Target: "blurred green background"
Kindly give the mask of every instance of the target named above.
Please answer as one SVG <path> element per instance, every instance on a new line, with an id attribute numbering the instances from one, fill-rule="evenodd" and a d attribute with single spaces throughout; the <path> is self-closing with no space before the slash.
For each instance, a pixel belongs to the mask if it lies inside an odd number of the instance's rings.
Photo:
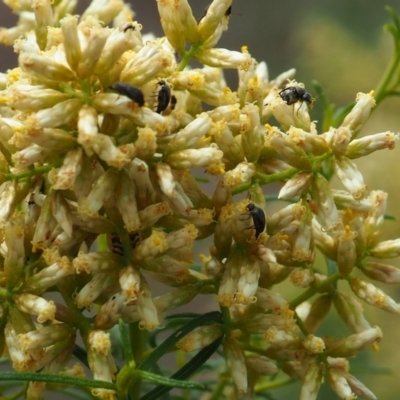
<path id="1" fill-rule="evenodd" d="M 392 57 L 393 51 L 392 39 L 381 27 L 390 20 L 383 7 L 388 4 L 400 14 L 400 1 L 358 0 L 234 0 L 232 12 L 242 15 L 231 15 L 229 28 L 217 46 L 239 51 L 245 44 L 254 58 L 267 62 L 271 79 L 282 72 L 293 67 L 297 68 L 296 79 L 305 84 L 308 91 L 315 95 L 311 82 L 314 78 L 320 82 L 330 99 L 341 107 L 353 101 L 358 91 L 368 92 L 376 87 Z M 382 400 L 398 400 L 400 396 L 400 374 L 398 366 L 400 362 L 400 318 L 365 305 L 366 316 L 372 325 L 380 325 L 384 334 L 378 354 L 367 350 L 353 360 L 351 372 L 364 383 Z M 385 221 L 384 239 L 392 239 L 400 236 L 400 148 L 390 151 L 386 150 L 356 161 L 370 190 L 380 189 L 389 193 L 388 212 L 396 217 L 396 221 Z M 390 130 L 396 132 L 400 131 L 400 98 L 385 99 L 374 112 L 362 132 L 363 135 Z M 154 32 L 157 36 L 162 35 L 155 0 L 131 0 L 132 7 L 137 13 L 136 18 L 143 26 L 143 32 Z M 332 309 L 329 318 L 316 334 L 346 335 L 350 333 Z M 299 383 L 284 389 L 277 389 L 271 392 L 271 398 L 278 400 L 298 399 Z M 0 71 L 16 66 L 16 58 L 11 49 L 0 46 Z M 1 2 L 0 7 L 0 26 L 11 26 L 16 19 Z M 190 0 L 196 18 L 200 18 L 210 0 Z M 378 286 L 400 303 L 400 288 L 382 284 Z M 318 399 L 330 400 L 338 397 L 324 384 Z M 234 89 L 237 84 L 237 75 L 232 71 L 227 71 L 228 82 Z M 317 100 L 316 106 L 311 115 L 314 120 L 321 120 L 321 111 Z M 79 0 L 79 8 L 83 10 L 90 1 Z M 382 373 L 381 367 L 388 367 L 391 373 Z M 368 372 L 368 365 L 373 366 Z"/>

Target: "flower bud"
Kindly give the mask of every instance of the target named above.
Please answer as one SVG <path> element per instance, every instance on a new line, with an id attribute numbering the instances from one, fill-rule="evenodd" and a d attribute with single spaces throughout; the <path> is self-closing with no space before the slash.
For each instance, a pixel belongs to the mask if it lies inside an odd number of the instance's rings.
<path id="1" fill-rule="evenodd" d="M 205 347 L 209 345 L 217 339 L 223 334 L 223 330 L 221 324 L 213 324 L 211 325 L 207 325 L 201 326 L 196 328 L 177 342 L 176 347 L 181 350 L 187 352 L 194 351 Z"/>
<path id="2" fill-rule="evenodd" d="M 260 375 L 273 375 L 278 372 L 278 368 L 275 363 L 266 357 L 258 354 L 254 354 L 246 357 L 246 365 L 247 369 L 250 369 Z"/>
<path id="3" fill-rule="evenodd" d="M 379 281 L 385 283 L 393 284 L 400 283 L 400 270 L 393 266 L 381 263 L 375 262 L 366 262 L 361 269 L 361 270 L 368 278 Z"/>
<path id="4" fill-rule="evenodd" d="M 162 27 L 168 40 L 176 51 L 184 51 L 186 38 L 191 43 L 196 43 L 199 39 L 199 35 L 197 29 L 197 24 L 187 0 L 182 0 L 177 3 L 172 0 L 168 0 L 166 1 L 157 1 L 158 11 L 160 15 Z"/>
<path id="5" fill-rule="evenodd" d="M 223 344 L 223 348 L 226 360 L 227 365 L 233 380 L 237 389 L 239 393 L 246 393 L 248 389 L 247 375 L 247 371 L 245 361 L 245 357 L 242 349 L 234 338 L 225 338 Z"/>
<path id="6" fill-rule="evenodd" d="M 391 150 L 395 148 L 396 142 L 399 138 L 399 134 L 395 134 L 389 131 L 384 132 L 365 136 L 361 138 L 351 141 L 346 152 L 346 157 L 352 159 L 369 155 L 375 151 L 387 148 Z"/>
<path id="7" fill-rule="evenodd" d="M 264 339 L 269 342 L 273 346 L 281 348 L 296 348 L 300 345 L 301 341 L 296 332 L 292 331 L 279 330 L 276 326 L 271 326 L 273 327 L 268 328 L 264 335 Z"/>
<path id="8" fill-rule="evenodd" d="M 95 300 L 113 284 L 117 282 L 117 278 L 115 275 L 111 275 L 108 273 L 100 272 L 93 275 L 92 279 L 76 294 L 74 301 L 76 305 L 80 308 L 90 308 Z"/>
<path id="9" fill-rule="evenodd" d="M 240 267 L 240 275 L 237 286 L 237 290 L 234 295 L 234 299 L 235 303 L 246 304 L 254 303 L 257 299 L 255 296 L 258 286 L 258 282 L 260 275 L 259 263 L 246 259 Z"/>
<path id="10" fill-rule="evenodd" d="M 153 330 L 157 328 L 161 322 L 161 319 L 158 312 L 154 302 L 152 296 L 150 289 L 145 278 L 141 275 L 141 284 L 140 288 L 141 292 L 137 300 L 137 310 L 139 314 L 141 319 L 138 326 L 142 329 Z"/>
<path id="11" fill-rule="evenodd" d="M 374 95 L 374 91 L 369 92 L 371 93 L 366 94 L 362 93 L 358 93 L 356 99 L 356 104 L 351 111 L 345 118 L 341 126 L 350 128 L 353 132 L 353 134 L 361 130 L 369 116 L 371 110 L 376 104 L 376 103 L 373 97 Z"/>
<path id="12" fill-rule="evenodd" d="M 111 347 L 110 334 L 99 330 L 94 330 L 89 333 L 88 338 L 88 360 L 89 366 L 93 374 L 93 379 L 109 382 L 113 382 L 113 377 L 117 370 L 111 355 Z M 104 399 L 112 397 L 115 395 L 115 391 L 108 389 L 93 389 L 92 394 Z"/>
<path id="13" fill-rule="evenodd" d="M 353 196 L 357 200 L 361 199 L 364 195 L 368 187 L 364 184 L 364 180 L 362 174 L 358 170 L 356 164 L 346 157 L 335 157 L 333 161 L 334 168 L 336 173 L 338 177 L 346 188 Z"/>
<path id="14" fill-rule="evenodd" d="M 117 185 L 115 194 L 117 202 L 117 206 L 123 220 L 125 229 L 129 232 L 135 232 L 141 228 L 141 223 L 137 207 L 134 187 L 131 182 L 127 173 L 123 171 L 119 176 L 119 181 Z"/>
<path id="15" fill-rule="evenodd" d="M 79 175 L 82 165 L 82 149 L 74 149 L 69 151 L 64 157 L 63 164 L 57 173 L 55 182 L 52 187 L 56 190 L 73 190 L 75 178 Z"/>
<path id="16" fill-rule="evenodd" d="M 242 148 L 234 136 L 227 123 L 225 120 L 220 120 L 213 124 L 210 132 L 218 146 L 223 152 L 225 157 L 231 162 L 236 165 L 237 164 L 244 161 L 244 153 Z"/>
<path id="17" fill-rule="evenodd" d="M 372 328 L 368 322 L 364 317 L 362 305 L 358 299 L 343 292 L 338 291 L 336 296 L 333 299 L 335 307 L 339 315 L 351 331 L 355 333 L 362 332 L 366 330 Z"/>
<path id="18" fill-rule="evenodd" d="M 316 331 L 323 320 L 328 313 L 330 309 L 332 302 L 332 297 L 328 294 L 323 294 L 316 299 L 312 304 L 305 318 L 303 318 L 306 327 L 308 331 L 312 333 Z"/>
<path id="19" fill-rule="evenodd" d="M 290 277 L 291 283 L 295 286 L 304 288 L 310 286 L 314 280 L 314 275 L 312 271 L 308 269 L 296 268 L 291 272 Z"/>
<path id="20" fill-rule="evenodd" d="M 274 128 L 270 127 L 268 137 L 268 139 L 272 146 L 279 154 L 284 160 L 292 166 L 301 170 L 310 170 L 311 166 L 310 161 L 305 151 L 296 145 L 289 136 L 279 131 Z"/>
<path id="21" fill-rule="evenodd" d="M 225 186 L 232 188 L 240 184 L 245 183 L 250 181 L 256 172 L 256 168 L 254 164 L 244 161 L 236 166 L 235 168 L 231 170 L 226 172 L 225 176 L 223 181 Z"/>
<path id="22" fill-rule="evenodd" d="M 400 314 L 400 307 L 394 300 L 381 290 L 377 288 L 372 284 L 364 281 L 358 278 L 350 279 L 350 286 L 352 290 L 357 296 L 365 301 L 369 304 L 376 307 L 381 308 L 385 311 L 396 314 Z"/>
<path id="23" fill-rule="evenodd" d="M 279 199 L 289 199 L 294 197 L 299 196 L 306 192 L 311 183 L 312 177 L 312 173 L 307 171 L 301 171 L 295 175 L 285 183 L 285 184 L 281 189 L 278 196 Z"/>
<path id="24" fill-rule="evenodd" d="M 111 329 L 114 325 L 118 323 L 118 320 L 122 317 L 122 313 L 123 309 L 126 304 L 127 300 L 122 293 L 116 293 L 106 302 L 102 306 L 99 312 L 97 313 L 94 324 L 96 329 L 106 330 Z"/>
<path id="25" fill-rule="evenodd" d="M 288 301 L 283 297 L 277 293 L 273 291 L 264 288 L 258 287 L 256 294 L 257 301 L 256 303 L 258 306 L 268 310 L 272 310 L 272 311 L 281 309 L 288 308 Z"/>
<path id="26" fill-rule="evenodd" d="M 205 167 L 213 163 L 217 162 L 221 160 L 223 156 L 223 152 L 218 149 L 217 145 L 212 144 L 208 147 L 204 147 L 200 149 L 188 149 L 175 152 L 171 154 L 167 157 L 167 161 L 171 167 L 179 169 L 185 169 L 197 167 Z"/>
<path id="27" fill-rule="evenodd" d="M 214 244 L 217 250 L 218 258 L 222 260 L 223 258 L 228 256 L 232 243 L 232 226 L 233 216 L 235 213 L 235 209 L 233 204 L 227 204 L 221 208 L 221 211 L 217 223 L 214 234 Z"/>
<path id="28" fill-rule="evenodd" d="M 322 380 L 322 366 L 319 362 L 315 361 L 310 364 L 308 368 L 305 376 L 303 380 L 300 396 L 300 400 L 316 400 L 321 386 Z"/>
<path id="29" fill-rule="evenodd" d="M 79 207 L 78 210 L 83 217 L 88 216 L 90 217 L 97 216 L 97 213 L 104 204 L 104 203 L 112 194 L 117 183 L 118 183 L 119 175 L 117 171 L 111 168 L 102 175 L 95 181 L 87 198 L 83 199 L 82 203 Z"/>
<path id="30" fill-rule="evenodd" d="M 242 108 L 242 112 L 239 118 L 240 129 L 241 137 L 241 144 L 247 161 L 255 163 L 259 158 L 261 150 L 264 144 L 265 128 L 261 125 L 258 107 L 249 104 Z"/>
<path id="31" fill-rule="evenodd" d="M 129 266 L 120 271 L 119 276 L 119 282 L 122 292 L 128 303 L 129 302 L 136 300 L 140 292 L 140 279 L 141 279 L 139 271 L 135 267 Z"/>
<path id="32" fill-rule="evenodd" d="M 330 145 L 334 154 L 340 156 L 344 155 L 346 152 L 351 139 L 352 133 L 351 129 L 344 126 L 342 126 L 336 129 L 332 127 L 329 132 L 324 135 L 331 135 Z"/>
<path id="33" fill-rule="evenodd" d="M 341 274 L 345 276 L 349 274 L 353 269 L 355 265 L 356 257 L 356 250 L 354 240 L 356 233 L 351 231 L 349 226 L 346 224 L 345 231 L 337 236 L 338 245 L 337 248 L 337 262 L 338 268 Z"/>
<path id="34" fill-rule="evenodd" d="M 398 257 L 400 254 L 400 239 L 397 239 L 393 240 L 389 240 L 378 243 L 375 247 L 370 250 L 371 257 L 372 256 L 378 258 L 391 258 Z"/>
<path id="35" fill-rule="evenodd" d="M 77 16 L 68 15 L 60 21 L 60 23 L 63 36 L 63 43 L 67 61 L 69 65 L 72 70 L 76 70 L 77 67 L 82 57 L 82 53 L 80 45 L 78 30 L 77 26 L 78 20 Z"/>
<path id="36" fill-rule="evenodd" d="M 200 37 L 202 41 L 208 40 L 214 33 L 217 29 L 228 10 L 231 6 L 232 0 L 218 0 L 212 2 L 207 9 L 204 17 L 200 20 L 198 28 Z"/>
<path id="37" fill-rule="evenodd" d="M 330 230 L 338 226 L 339 220 L 339 216 L 329 184 L 327 180 L 320 174 L 316 174 L 313 182 L 311 188 L 312 198 L 315 203 L 315 212 L 320 220 L 323 226 L 326 230 Z"/>
<path id="38" fill-rule="evenodd" d="M 293 126 L 288 130 L 288 135 L 291 141 L 299 147 L 303 149 L 306 153 L 310 153 L 314 155 L 321 155 L 326 153 L 330 150 L 327 143 L 323 136 L 308 132 Z"/>
<path id="39" fill-rule="evenodd" d="M 327 383 L 331 386 L 332 390 L 342 399 L 348 400 L 352 400 L 356 398 L 356 397 L 344 376 L 343 372 L 335 368 L 330 368 L 327 370 L 326 377 Z"/>
<path id="40" fill-rule="evenodd" d="M 349 374 L 344 374 L 344 376 L 347 382 L 355 395 L 364 399 L 371 400 L 377 400 L 377 397 L 361 382 L 353 376 Z"/>
<path id="41" fill-rule="evenodd" d="M 309 353 L 313 354 L 317 354 L 322 353 L 325 349 L 325 344 L 323 340 L 324 339 L 322 339 L 311 334 L 310 334 L 303 340 L 302 345 Z"/>
<path id="42" fill-rule="evenodd" d="M 36 296 L 32 294 L 24 293 L 20 294 L 17 294 L 12 297 L 17 307 L 20 311 L 38 316 L 38 322 L 41 323 L 54 320 L 55 313 L 56 309 L 55 305 L 53 301 L 48 301 L 41 297 Z"/>
<path id="43" fill-rule="evenodd" d="M 241 52 L 233 51 L 221 48 L 213 48 L 209 49 L 200 50 L 196 55 L 196 59 L 200 62 L 208 66 L 218 68 L 228 68 L 241 69 L 246 70 L 251 65 L 252 59 L 250 54 L 245 50 Z"/>

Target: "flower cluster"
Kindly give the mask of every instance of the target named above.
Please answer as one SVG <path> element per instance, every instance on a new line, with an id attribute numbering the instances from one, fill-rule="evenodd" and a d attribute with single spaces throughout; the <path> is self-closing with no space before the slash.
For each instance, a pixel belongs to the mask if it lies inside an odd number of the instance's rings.
<path id="1" fill-rule="evenodd" d="M 175 349 L 186 351 L 200 350 L 221 339 L 227 366 L 237 394 L 256 391 L 279 371 L 303 382 L 300 400 L 316 399 L 323 377 L 341 399 L 377 397 L 349 372 L 348 359 L 381 340 L 382 331 L 365 320 L 360 300 L 391 313 L 400 314 L 400 306 L 374 283 L 400 283 L 399 270 L 381 260 L 400 256 L 400 239 L 381 241 L 380 236 L 388 196 L 380 190 L 369 191 L 354 160 L 382 149 L 393 149 L 398 136 L 389 131 L 356 138 L 375 104 L 374 93 L 357 93 L 356 104 L 339 126 L 320 133 L 309 115 L 310 100 L 302 84 L 294 81 L 294 69 L 270 80 L 265 62 L 257 62 L 244 47 L 238 52 L 215 47 L 229 23 L 232 0 L 214 0 L 198 22 L 186 0 L 156 0 L 165 37 L 143 36 L 132 11 L 122 0 L 93 0 L 81 17 L 73 15 L 77 0 L 7 1 L 20 18 L 15 28 L 0 30 L 0 42 L 14 45 L 20 66 L 0 75 L 0 260 L 0 348 L 16 371 L 82 376 L 82 368 L 68 366 L 79 330 L 86 347 L 88 364 L 95 380 L 114 383 L 117 372 L 108 330 L 122 320 L 148 331 L 162 327 L 164 312 L 191 302 L 199 294 L 212 294 L 222 308 L 221 321 L 198 326 L 176 343 Z M 323 338 L 313 335 L 333 305 L 353 335 L 341 338 Z M 271 215 L 263 190 L 271 182 L 284 182 L 278 196 L 283 208 Z M 300 296 L 288 300 L 274 291 L 274 285 L 285 280 L 304 291 Z M 202 271 L 194 267 L 194 241 L 209 238 L 209 254 L 201 255 Z M 237 69 L 240 83 L 234 91 L 226 85 L 223 69 Z M 42 398 L 47 384 L 32 381 L 27 390 L 27 398 Z M 196 176 L 199 166 L 217 182 L 211 194 Z M 329 274 L 315 262 L 318 251 L 337 269 Z M 148 284 L 155 280 L 167 285 L 169 292 L 156 297 Z M 121 387 L 97 388 L 92 393 L 106 399 Z M 344 190 L 333 190 L 328 181 L 335 172 Z M 352 295 L 335 288 L 338 279 L 347 283 Z M 61 293 L 64 303 L 49 300 L 49 290 Z M 95 308 L 95 318 L 87 318 L 81 311 Z M 189 68 L 191 58 L 204 65 L 200 68 Z M 247 191 L 248 199 L 239 201 L 234 195 Z M 280 126 L 268 124 L 273 116 Z"/>

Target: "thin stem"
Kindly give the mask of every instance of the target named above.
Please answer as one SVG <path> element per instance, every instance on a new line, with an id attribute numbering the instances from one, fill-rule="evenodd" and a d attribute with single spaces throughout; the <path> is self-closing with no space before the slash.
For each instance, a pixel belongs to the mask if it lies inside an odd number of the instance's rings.
<path id="1" fill-rule="evenodd" d="M 51 383 L 80 386 L 84 387 L 101 388 L 113 390 L 116 390 L 116 385 L 110 382 L 94 380 L 86 378 L 81 378 L 64 375 L 41 373 L 10 372 L 0 372 L 0 381 L 30 381 Z"/>
<path id="2" fill-rule="evenodd" d="M 88 332 L 91 328 L 91 325 L 87 318 L 84 316 L 74 302 L 72 296 L 73 291 L 70 278 L 68 277 L 62 280 L 57 283 L 57 287 L 71 313 L 72 313 L 81 333 L 84 340 L 86 342 Z"/>
<path id="3" fill-rule="evenodd" d="M 306 326 L 305 326 L 304 322 L 295 311 L 295 320 L 297 325 L 300 329 L 304 335 L 305 336 L 307 336 L 309 333 Z"/>
<path id="4" fill-rule="evenodd" d="M 183 71 L 186 67 L 190 61 L 196 54 L 199 50 L 202 44 L 203 43 L 197 43 L 193 45 L 192 45 L 189 51 L 183 53 L 182 59 L 178 67 L 178 71 Z"/>
<path id="5" fill-rule="evenodd" d="M 129 332 L 131 351 L 133 355 L 136 365 L 139 365 L 144 358 L 144 353 L 146 345 L 146 332 L 139 328 L 139 322 L 135 322 L 130 324 L 129 325 Z M 129 391 L 132 399 L 137 399 L 140 397 L 141 389 L 141 379 L 135 379 L 135 381 L 131 387 Z"/>
<path id="6" fill-rule="evenodd" d="M 395 72 L 398 67 L 400 60 L 400 53 L 396 52 L 394 57 L 381 80 L 377 86 L 375 90 L 375 95 L 374 97 L 377 103 L 378 103 L 386 97 L 388 93 L 394 89 L 388 91 L 387 87 L 389 84 Z"/>
<path id="7" fill-rule="evenodd" d="M 256 385 L 254 390 L 256 392 L 254 393 L 258 393 L 268 390 L 281 387 L 295 382 L 295 380 L 294 380 L 290 378 L 286 379 L 278 380 L 274 381 L 264 382 Z"/>
<path id="8" fill-rule="evenodd" d="M 317 284 L 311 287 L 290 302 L 289 301 L 289 305 L 290 309 L 294 310 L 297 306 L 310 298 L 321 290 L 332 284 L 341 278 L 342 278 L 341 274 L 337 272 L 324 280 Z"/>
<path id="9" fill-rule="evenodd" d="M 53 168 L 54 168 L 54 165 L 50 164 L 32 169 L 27 170 L 16 174 L 9 173 L 5 174 L 5 180 L 20 180 L 24 178 L 29 178 L 35 175 L 38 175 L 43 174 L 49 171 Z"/>
<path id="10" fill-rule="evenodd" d="M 126 365 L 132 366 L 135 367 L 135 363 L 131 345 L 130 340 L 129 331 L 127 325 L 120 318 L 119 323 L 119 328 L 121 339 L 121 344 L 123 348 L 124 356 Z"/>
<path id="11" fill-rule="evenodd" d="M 230 312 L 228 307 L 220 306 L 220 308 L 224 324 L 224 327 L 226 331 L 229 331 L 231 327 L 231 319 Z"/>
<path id="12" fill-rule="evenodd" d="M 218 383 L 215 387 L 213 392 L 209 398 L 209 400 L 218 400 L 220 399 L 224 389 L 230 378 L 228 371 L 229 370 L 225 370 L 221 375 L 220 373 Z"/>
<path id="13" fill-rule="evenodd" d="M 255 173 L 253 180 L 254 181 L 261 185 L 267 184 L 273 182 L 282 180 L 289 179 L 296 174 L 299 170 L 295 168 L 292 168 L 285 171 L 279 173 L 268 175 L 258 172 Z M 238 194 L 248 190 L 253 184 L 253 182 L 247 182 L 237 186 L 231 191 L 232 195 Z"/>

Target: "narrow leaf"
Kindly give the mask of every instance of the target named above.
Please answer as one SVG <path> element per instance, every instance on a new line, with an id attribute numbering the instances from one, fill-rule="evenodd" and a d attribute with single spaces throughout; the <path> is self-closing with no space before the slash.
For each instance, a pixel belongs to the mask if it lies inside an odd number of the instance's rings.
<path id="1" fill-rule="evenodd" d="M 223 336 L 222 336 L 206 347 L 201 350 L 183 367 L 171 376 L 171 378 L 176 379 L 185 379 L 191 375 L 205 363 L 218 348 L 222 342 Z M 140 400 L 156 400 L 165 393 L 172 389 L 165 386 L 159 386 L 157 387 L 140 398 Z"/>
<path id="2" fill-rule="evenodd" d="M 139 376 L 141 379 L 146 380 L 150 382 L 157 383 L 164 386 L 172 388 L 193 389 L 202 389 L 205 387 L 201 383 L 189 381 L 179 380 L 165 377 L 151 373 L 151 372 L 139 370 L 135 370 L 135 375 Z"/>

